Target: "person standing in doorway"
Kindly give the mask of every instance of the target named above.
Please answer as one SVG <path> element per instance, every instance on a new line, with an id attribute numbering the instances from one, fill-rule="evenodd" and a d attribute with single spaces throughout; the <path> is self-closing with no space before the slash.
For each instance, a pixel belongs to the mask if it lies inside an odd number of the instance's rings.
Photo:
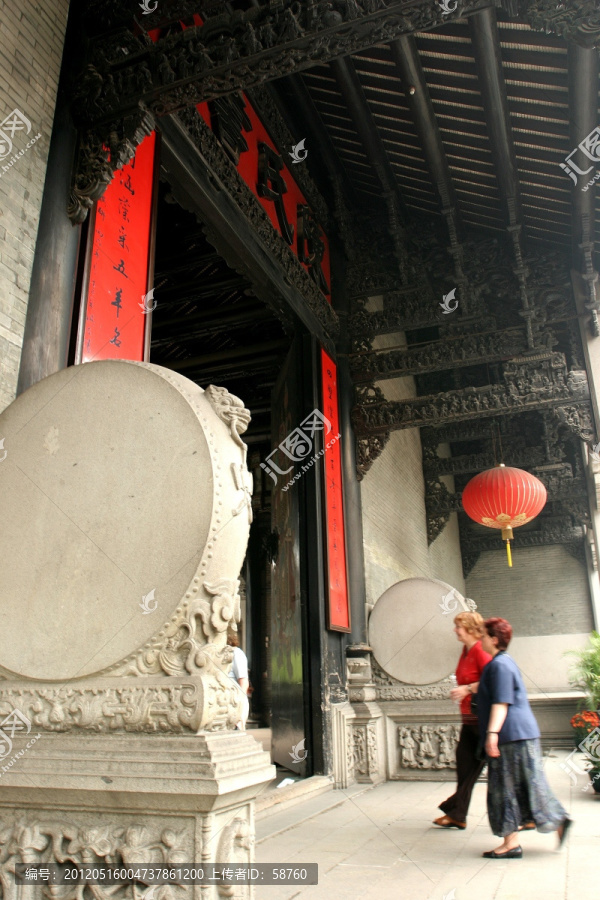
<path id="1" fill-rule="evenodd" d="M 472 706 L 472 699 L 477 693 L 481 674 L 484 668 L 493 657 L 481 647 L 481 637 L 483 633 L 483 618 L 478 612 L 461 612 L 454 618 L 454 631 L 458 640 L 464 645 L 455 673 L 457 685 L 450 693 L 451 699 L 460 703 L 462 727 L 456 752 L 457 786 L 455 793 L 438 806 L 445 815 L 434 820 L 434 824 L 446 828 L 465 829 L 467 815 L 473 788 L 485 764 L 485 758 L 479 751 L 479 730 L 477 717 Z"/>
<path id="2" fill-rule="evenodd" d="M 228 674 L 240 687 L 244 694 L 244 703 L 241 720 L 237 724 L 237 728 L 245 730 L 246 723 L 249 713 L 249 702 L 248 698 L 249 688 L 249 684 L 248 661 L 246 655 L 239 645 L 238 633 L 228 628 L 227 644 L 233 648 L 233 657 L 231 669 Z"/>

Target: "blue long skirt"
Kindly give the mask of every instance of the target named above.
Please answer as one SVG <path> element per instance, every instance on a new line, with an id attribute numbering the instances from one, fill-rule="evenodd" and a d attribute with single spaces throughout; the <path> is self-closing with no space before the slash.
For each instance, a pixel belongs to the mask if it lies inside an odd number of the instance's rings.
<path id="1" fill-rule="evenodd" d="M 540 740 L 536 738 L 500 744 L 500 757 L 494 758 L 488 757 L 488 786 L 487 803 L 490 826 L 495 835 L 502 837 L 517 831 L 520 826 L 529 821 L 534 821 L 538 831 L 545 833 L 557 830 L 568 814 L 551 791 L 544 772 Z"/>

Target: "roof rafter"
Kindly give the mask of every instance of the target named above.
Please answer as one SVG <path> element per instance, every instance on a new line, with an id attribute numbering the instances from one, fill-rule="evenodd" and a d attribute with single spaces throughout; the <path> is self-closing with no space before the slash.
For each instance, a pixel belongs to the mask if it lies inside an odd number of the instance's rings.
<path id="1" fill-rule="evenodd" d="M 587 293 L 587 305 L 592 314 L 592 329 L 595 336 L 600 336 L 600 323 L 598 317 L 600 309 L 596 294 L 598 275 L 594 268 L 593 257 L 595 234 L 595 208 L 596 186 L 594 182 L 585 189 L 587 176 L 571 175 L 575 180 L 571 191 L 572 213 L 572 240 L 574 265 L 582 274 Z M 577 148 L 598 124 L 598 83 L 599 71 L 598 52 L 593 48 L 586 48 L 570 42 L 568 55 L 570 78 L 569 84 L 570 122 L 570 134 L 573 150 Z M 590 165 L 592 180 L 595 166 L 589 159 Z"/>
<path id="2" fill-rule="evenodd" d="M 356 70 L 350 58 L 333 60 L 330 64 L 350 116 L 353 121 L 368 158 L 382 187 L 382 193 L 388 209 L 389 229 L 394 244 L 395 254 L 399 264 L 402 283 L 408 284 L 406 240 L 403 224 L 406 218 L 406 212 L 399 190 L 395 174 L 384 144 L 368 104 Z"/>

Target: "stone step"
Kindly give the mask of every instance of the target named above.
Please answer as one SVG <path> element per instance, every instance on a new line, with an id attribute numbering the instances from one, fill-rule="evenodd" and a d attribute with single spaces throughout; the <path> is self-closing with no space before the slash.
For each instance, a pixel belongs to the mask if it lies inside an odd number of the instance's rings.
<path id="1" fill-rule="evenodd" d="M 352 802 L 355 797 L 373 788 L 373 784 L 355 784 L 344 790 L 334 790 L 332 785 L 315 784 L 315 788 L 310 792 L 298 793 L 282 802 L 256 813 L 256 844 L 260 843 L 290 830 L 298 825 L 346 803 Z M 306 779 L 297 784 L 306 784 L 314 780 L 322 781 L 325 776 L 313 776 L 313 779 Z M 256 801 L 257 808 L 263 794 L 259 795 Z M 268 788 L 264 793 L 271 793 Z M 287 789 L 281 788 L 281 792 Z"/>
<path id="2" fill-rule="evenodd" d="M 277 780 L 271 783 L 256 799 L 255 810 L 257 818 L 263 818 L 272 814 L 288 808 L 307 799 L 312 798 L 324 793 L 333 791 L 333 776 L 314 776 L 302 779 L 281 788 L 277 786 Z"/>

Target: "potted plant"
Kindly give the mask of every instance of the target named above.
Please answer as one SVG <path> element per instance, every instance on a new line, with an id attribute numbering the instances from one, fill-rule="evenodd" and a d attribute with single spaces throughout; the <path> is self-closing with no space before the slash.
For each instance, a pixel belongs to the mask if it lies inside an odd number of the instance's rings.
<path id="1" fill-rule="evenodd" d="M 596 793 L 600 793 L 600 714 L 600 644 L 600 633 L 593 631 L 586 647 L 579 650 L 568 651 L 568 655 L 574 656 L 576 661 L 569 675 L 569 680 L 572 686 L 584 690 L 587 697 L 580 705 L 588 707 L 572 717 L 570 721 L 574 731 L 575 744 L 585 755 L 592 787 Z"/>
<path id="2" fill-rule="evenodd" d="M 591 785 L 593 789 L 596 793 L 600 794 L 600 768 L 597 761 L 591 765 L 593 766 L 588 770 L 589 777 L 590 775 Z"/>
<path id="3" fill-rule="evenodd" d="M 570 723 L 574 731 L 574 739 L 576 747 L 580 747 L 581 743 L 586 739 L 588 735 L 600 726 L 600 716 L 595 712 L 589 710 L 585 710 L 577 713 L 571 718 Z"/>
<path id="4" fill-rule="evenodd" d="M 588 766 L 588 774 L 590 778 L 592 788 L 596 793 L 600 794 L 600 728 L 597 728 L 587 736 L 579 747 L 584 752 Z"/>
<path id="5" fill-rule="evenodd" d="M 577 650 L 567 651 L 567 655 L 575 657 L 576 661 L 569 676 L 569 680 L 572 686 L 582 689 L 586 694 L 585 704 L 590 711 L 600 711 L 600 633 L 592 631 L 587 647 Z"/>

